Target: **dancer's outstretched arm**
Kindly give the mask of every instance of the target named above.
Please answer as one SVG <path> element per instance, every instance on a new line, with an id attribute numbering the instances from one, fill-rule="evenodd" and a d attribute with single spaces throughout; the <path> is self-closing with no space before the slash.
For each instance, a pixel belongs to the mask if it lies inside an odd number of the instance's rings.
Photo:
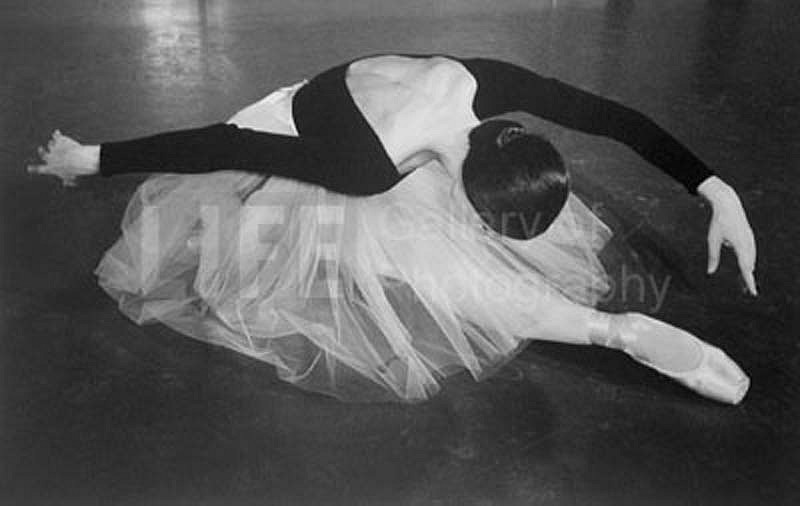
<path id="1" fill-rule="evenodd" d="M 391 161 L 377 150 L 359 149 L 313 137 L 299 137 L 241 128 L 236 125 L 220 123 L 203 127 L 168 132 L 120 142 L 109 142 L 98 145 L 84 145 L 56 131 L 46 148 L 38 148 L 43 163 L 29 166 L 28 172 L 58 176 L 67 185 L 74 184 L 77 177 L 92 175 L 112 176 L 116 174 L 162 172 L 192 174 L 226 170 L 238 170 L 268 175 L 281 176 L 321 186 L 336 192 L 353 195 L 372 195 L 386 191 L 399 181 L 400 176 Z"/>
<path id="2" fill-rule="evenodd" d="M 496 60 L 476 58 L 465 60 L 465 64 L 478 81 L 478 87 L 474 107 L 479 119 L 513 111 L 523 111 L 575 130 L 616 140 L 626 145 L 652 164 L 683 184 L 692 193 L 699 193 L 712 205 L 713 213 L 708 234 L 708 274 L 716 272 L 722 243 L 731 246 L 736 254 L 742 277 L 750 293 L 756 296 L 757 292 L 754 275 L 756 252 L 754 236 L 741 203 L 734 189 L 724 182 L 684 145 L 648 117 L 637 110 L 554 79 L 542 76 L 523 67 Z"/>

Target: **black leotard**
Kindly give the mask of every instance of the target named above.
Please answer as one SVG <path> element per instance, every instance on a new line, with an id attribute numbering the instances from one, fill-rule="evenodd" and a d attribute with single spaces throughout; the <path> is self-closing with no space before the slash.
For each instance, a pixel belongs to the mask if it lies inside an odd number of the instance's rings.
<path id="1" fill-rule="evenodd" d="M 344 81 L 351 61 L 319 74 L 298 90 L 293 99 L 293 117 L 299 136 L 281 135 L 220 123 L 201 128 L 170 132 L 133 140 L 101 144 L 100 173 L 106 176 L 123 173 L 149 172 L 203 173 L 218 170 L 242 170 L 286 177 L 320 185 L 332 191 L 356 195 L 370 195 L 386 191 L 403 178 L 354 101 Z M 703 162 L 678 141 L 643 114 L 617 103 L 509 63 L 483 58 L 451 58 L 461 63 L 476 78 L 477 88 L 473 103 L 474 112 L 480 120 L 507 112 L 522 111 L 582 132 L 609 137 L 625 144 L 695 193 L 698 185 L 713 173 Z"/>

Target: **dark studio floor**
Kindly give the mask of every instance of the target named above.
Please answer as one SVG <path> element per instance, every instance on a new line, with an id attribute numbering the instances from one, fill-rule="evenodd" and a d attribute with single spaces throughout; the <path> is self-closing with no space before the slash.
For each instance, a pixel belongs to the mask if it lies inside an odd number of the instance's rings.
<path id="1" fill-rule="evenodd" d="M 2 211 L 0 315 L 0 504 L 274 505 L 797 504 L 800 499 L 800 293 L 799 288 L 800 198 L 800 3 L 762 0 L 630 0 L 390 1 L 130 0 L 0 0 L 0 175 Z M 583 194 L 601 203 L 636 254 L 611 255 L 608 266 L 620 284 L 606 307 L 648 312 L 688 330 L 725 349 L 751 375 L 752 387 L 744 402 L 735 408 L 707 401 L 615 352 L 535 342 L 493 378 L 477 384 L 467 376 L 455 376 L 437 398 L 419 405 L 346 404 L 285 385 L 265 364 L 181 336 L 161 326 L 139 327 L 127 321 L 95 283 L 91 270 L 116 237 L 122 212 L 140 177 L 87 181 L 72 190 L 26 173 L 23 166 L 55 127 L 88 143 L 219 121 L 271 91 L 359 54 L 392 51 L 494 56 L 519 63 L 642 109 L 684 141 L 738 190 L 758 240 L 759 299 L 742 294 L 733 255 L 725 255 L 718 275 L 705 276 L 707 206 L 621 146 L 543 125 L 574 168 Z M 648 286 L 625 285 L 623 265 L 668 288 L 662 305 Z"/>

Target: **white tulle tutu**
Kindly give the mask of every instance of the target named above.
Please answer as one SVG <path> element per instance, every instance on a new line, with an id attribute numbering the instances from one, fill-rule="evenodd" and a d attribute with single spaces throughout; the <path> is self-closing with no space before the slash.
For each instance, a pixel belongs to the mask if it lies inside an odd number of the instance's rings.
<path id="1" fill-rule="evenodd" d="M 547 233 L 524 243 L 491 235 L 459 218 L 452 205 L 452 178 L 435 166 L 419 168 L 389 192 L 369 197 L 350 197 L 289 179 L 230 171 L 196 175 L 156 175 L 143 183 L 131 200 L 122 223 L 122 238 L 107 252 L 96 270 L 100 285 L 119 302 L 120 310 L 137 323 L 161 322 L 188 336 L 232 349 L 275 366 L 281 378 L 306 389 L 327 393 L 346 400 L 423 400 L 436 393 L 444 376 L 465 369 L 479 379 L 513 356 L 528 339 L 555 339 L 543 330 L 559 316 L 547 308 L 553 298 L 566 297 L 589 306 L 608 289 L 606 273 L 597 255 L 612 233 L 574 194 Z M 281 89 L 236 114 L 230 121 L 244 127 L 296 135 L 291 113 L 291 97 L 303 83 Z"/>

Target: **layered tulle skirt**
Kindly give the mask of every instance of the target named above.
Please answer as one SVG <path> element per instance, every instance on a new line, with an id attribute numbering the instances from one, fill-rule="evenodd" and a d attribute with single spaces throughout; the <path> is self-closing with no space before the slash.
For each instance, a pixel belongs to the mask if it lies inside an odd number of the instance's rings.
<path id="1" fill-rule="evenodd" d="M 491 234 L 462 218 L 453 205 L 453 179 L 433 164 L 415 171 L 389 192 L 369 197 L 346 196 L 294 180 L 233 171 L 194 175 L 157 175 L 144 182 L 133 195 L 122 222 L 122 236 L 105 255 L 96 270 L 100 285 L 119 302 L 120 309 L 136 323 L 161 322 L 186 335 L 216 345 L 220 345 L 273 365 L 282 379 L 307 389 L 327 393 L 346 400 L 424 400 L 436 392 L 447 375 L 467 369 L 475 378 L 484 377 L 515 354 L 528 339 L 565 340 L 545 330 L 558 324 L 559 313 L 550 306 L 566 299 L 592 306 L 608 289 L 607 276 L 597 254 L 610 237 L 609 228 L 573 194 L 559 216 L 545 233 L 529 241 L 518 241 Z M 244 127 L 296 135 L 291 113 L 291 97 L 303 83 L 281 89 L 236 114 L 230 121 Z"/>

